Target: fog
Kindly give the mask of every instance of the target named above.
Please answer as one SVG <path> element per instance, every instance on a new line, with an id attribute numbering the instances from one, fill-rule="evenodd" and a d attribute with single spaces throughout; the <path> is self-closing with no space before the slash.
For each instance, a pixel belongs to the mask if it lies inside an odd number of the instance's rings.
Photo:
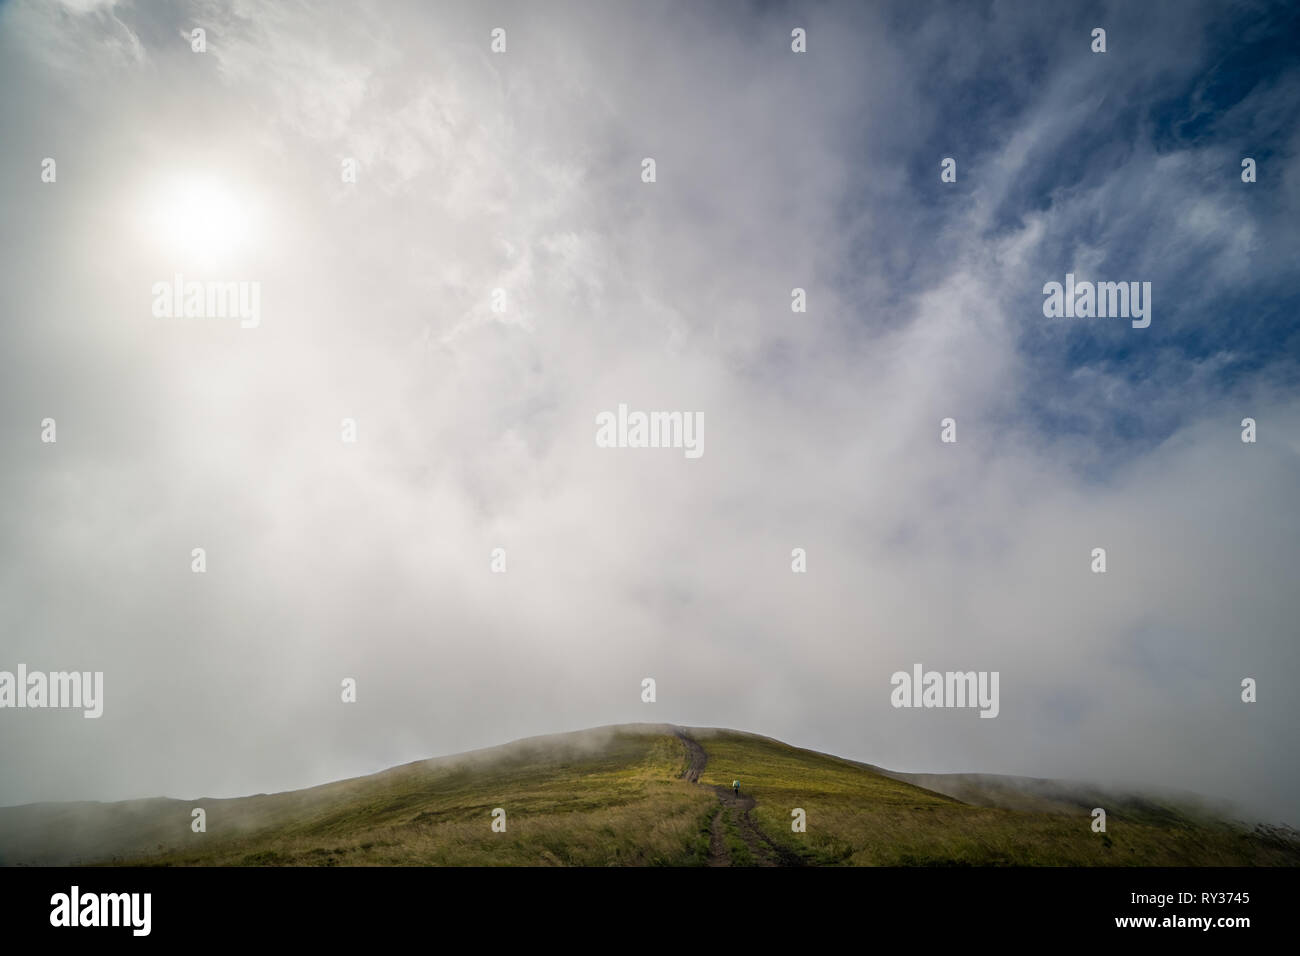
<path id="1" fill-rule="evenodd" d="M 1253 24 L 1286 12 L 1268 4 L 1234 24 L 1213 4 L 1097 4 L 1093 15 L 1062 17 L 1030 3 L 967 6 L 718 4 L 176 4 L 78 1 L 0 7 L 0 186 L 4 320 L 0 325 L 1 669 L 104 672 L 102 717 L 67 709 L 0 709 L 0 803 L 257 794 L 299 788 L 525 737 L 630 722 L 735 728 L 903 772 L 1008 774 L 1193 791 L 1283 822 L 1300 823 L 1297 723 L 1300 436 L 1295 310 L 1300 76 Z M 890 706 L 890 675 L 918 664 L 939 671 L 999 671 L 998 715 Z M 1067 275 L 1151 283 L 1150 321 L 1045 318 L 1042 287 Z M 597 417 L 620 408 L 702 415 L 703 453 L 597 445 Z M 182 281 L 259 283 L 260 320 L 156 315 L 154 286 Z M 1089 52 L 1089 30 L 1107 26 L 1109 52 Z M 1241 156 L 1258 158 L 1258 182 L 1240 181 Z M 791 52 L 791 28 L 807 29 L 807 53 Z M 940 181 L 942 158 L 956 158 L 957 182 Z M 1258 681 L 1258 701 L 1242 702 L 1242 679 Z"/>

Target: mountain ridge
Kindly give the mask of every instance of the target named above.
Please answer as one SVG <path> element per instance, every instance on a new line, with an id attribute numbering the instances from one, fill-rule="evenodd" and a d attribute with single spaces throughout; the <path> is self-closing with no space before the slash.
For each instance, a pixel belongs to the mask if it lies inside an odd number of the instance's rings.
<path id="1" fill-rule="evenodd" d="M 1085 784 L 981 774 L 908 774 L 797 747 L 759 733 L 645 722 L 530 737 L 483 749 L 413 761 L 369 774 L 279 793 L 187 800 L 159 797 L 109 802 L 36 803 L 0 808 L 0 865 L 293 865 L 1300 865 L 1300 843 L 1294 830 L 1227 820 L 1207 804 L 1111 791 Z M 1098 805 L 1107 811 L 1107 832 L 1094 832 L 1091 810 Z M 192 831 L 192 811 L 204 809 L 206 831 Z M 505 830 L 492 828 L 499 815 Z"/>

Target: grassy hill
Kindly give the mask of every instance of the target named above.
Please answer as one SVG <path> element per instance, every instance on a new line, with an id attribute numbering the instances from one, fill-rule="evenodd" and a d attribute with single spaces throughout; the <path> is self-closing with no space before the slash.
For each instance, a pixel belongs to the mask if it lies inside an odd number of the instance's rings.
<path id="1" fill-rule="evenodd" d="M 929 789 L 901 775 L 741 732 L 630 725 L 527 740 L 492 749 L 400 766 L 378 774 L 293 792 L 241 798 L 29 805 L 0 809 L 0 863 L 11 865 L 83 862 L 177 865 L 1289 865 L 1300 864 L 1300 842 L 1293 831 L 1236 824 L 1212 817 L 1202 808 L 1070 788 L 1053 782 L 953 775 L 926 777 Z M 1092 806 L 1107 808 L 1107 833 L 1091 832 Z M 192 808 L 207 812 L 207 833 L 190 832 Z M 790 828 L 794 808 L 805 810 L 808 830 L 799 834 Z M 505 809 L 506 832 L 492 832 L 493 809 Z M 739 797 L 728 788 L 735 777 L 742 781 Z"/>

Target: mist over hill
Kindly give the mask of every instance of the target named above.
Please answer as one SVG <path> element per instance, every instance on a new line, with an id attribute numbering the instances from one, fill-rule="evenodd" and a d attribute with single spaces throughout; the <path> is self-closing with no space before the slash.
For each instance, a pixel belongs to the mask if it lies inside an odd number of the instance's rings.
<path id="1" fill-rule="evenodd" d="M 376 774 L 294 791 L 229 799 L 151 799 L 104 803 L 48 803 L 0 808 L 0 863 L 7 865 L 112 864 L 189 865 L 665 865 L 669 866 L 938 865 L 1297 865 L 1300 851 L 1295 831 L 1247 824 L 1193 798 L 1122 794 L 1080 784 L 987 775 L 900 774 L 733 730 L 636 723 L 520 740 L 501 746 L 401 765 Z M 1093 830 L 1095 808 L 1106 809 L 1106 831 Z M 202 810 L 203 830 L 196 833 L 195 810 Z"/>

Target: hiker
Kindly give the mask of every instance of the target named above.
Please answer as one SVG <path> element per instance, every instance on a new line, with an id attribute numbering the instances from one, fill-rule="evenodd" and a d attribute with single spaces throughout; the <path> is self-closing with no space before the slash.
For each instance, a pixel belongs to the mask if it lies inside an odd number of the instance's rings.
<path id="1" fill-rule="evenodd" d="M 739 780 L 733 780 L 732 786 L 736 795 L 739 795 Z"/>

